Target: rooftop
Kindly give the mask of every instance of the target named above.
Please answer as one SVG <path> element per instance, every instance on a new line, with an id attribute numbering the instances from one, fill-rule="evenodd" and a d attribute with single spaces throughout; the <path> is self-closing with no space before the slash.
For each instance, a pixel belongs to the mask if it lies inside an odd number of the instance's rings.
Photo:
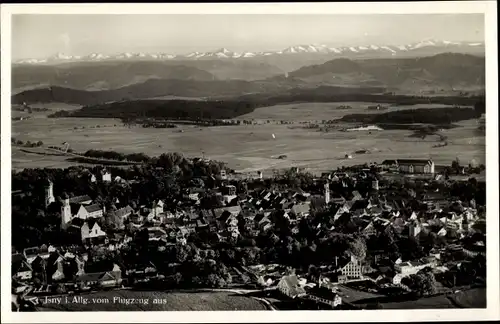
<path id="1" fill-rule="evenodd" d="M 83 195 L 79 196 L 76 196 L 68 199 L 70 204 L 72 203 L 76 204 L 88 201 L 92 201 L 92 199 L 87 195 Z"/>
<path id="2" fill-rule="evenodd" d="M 93 204 L 93 205 L 86 206 L 84 207 L 86 211 L 90 213 L 95 212 L 103 209 L 97 204 Z"/>

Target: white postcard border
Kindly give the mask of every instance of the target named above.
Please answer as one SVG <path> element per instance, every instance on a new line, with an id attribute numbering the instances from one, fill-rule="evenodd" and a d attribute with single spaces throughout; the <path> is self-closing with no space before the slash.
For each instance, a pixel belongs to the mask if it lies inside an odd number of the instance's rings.
<path id="1" fill-rule="evenodd" d="M 2 299 L 1 310 L 2 322 L 28 323 L 33 322 L 65 322 L 69 323 L 84 322 L 94 323 L 115 322 L 253 322 L 322 322 L 343 321 L 347 322 L 402 321 L 494 320 L 500 318 L 499 281 L 499 262 L 498 155 L 498 69 L 496 1 L 431 1 L 427 2 L 313 3 L 273 3 L 259 4 L 255 3 L 229 4 L 15 4 L 1 5 L 1 80 L 2 88 L 1 105 L 2 109 L 1 128 L 1 178 L 2 182 L 1 201 L 1 262 L 2 277 L 1 284 Z M 487 309 L 397 310 L 332 311 L 294 311 L 180 312 L 59 312 L 13 313 L 7 298 L 10 294 L 11 203 L 10 198 L 11 182 L 10 139 L 11 129 L 10 106 L 10 95 L 11 83 L 10 79 L 11 15 L 16 14 L 330 14 L 428 14 L 485 13 L 486 71 L 486 83 L 488 87 L 486 94 L 486 128 L 487 202 Z"/>

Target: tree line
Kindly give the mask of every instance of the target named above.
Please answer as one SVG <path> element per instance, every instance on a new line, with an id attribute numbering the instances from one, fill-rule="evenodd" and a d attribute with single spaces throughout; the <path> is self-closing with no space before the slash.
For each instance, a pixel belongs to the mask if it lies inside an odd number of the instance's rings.
<path id="1" fill-rule="evenodd" d="M 447 107 L 445 108 L 436 108 L 428 109 L 424 108 L 393 111 L 380 114 L 349 114 L 342 117 L 339 121 L 344 122 L 354 122 L 368 124 L 374 124 L 383 126 L 386 124 L 412 124 L 416 123 L 435 124 L 449 124 L 453 122 L 470 119 L 478 118 L 481 116 L 476 109 L 455 107 Z"/>

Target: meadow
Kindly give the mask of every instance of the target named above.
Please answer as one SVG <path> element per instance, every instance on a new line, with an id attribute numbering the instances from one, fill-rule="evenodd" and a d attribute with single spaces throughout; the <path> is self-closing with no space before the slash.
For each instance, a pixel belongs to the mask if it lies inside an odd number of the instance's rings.
<path id="1" fill-rule="evenodd" d="M 175 129 L 165 129 L 145 128 L 138 126 L 126 127 L 117 119 L 65 118 L 53 119 L 40 116 L 21 121 L 12 121 L 12 136 L 21 141 L 41 141 L 46 145 L 59 145 L 63 142 L 68 142 L 71 148 L 78 152 L 84 152 L 90 149 L 112 150 L 123 153 L 144 153 L 151 156 L 159 155 L 166 152 L 180 152 L 189 157 L 202 156 L 226 162 L 229 167 L 241 172 L 251 172 L 263 170 L 265 174 L 275 169 L 289 168 L 293 166 L 304 167 L 315 173 L 346 165 L 374 162 L 381 162 L 386 159 L 409 158 L 432 158 L 436 163 L 449 165 L 457 156 L 464 165 L 473 160 L 478 163 L 485 163 L 485 136 L 477 131 L 478 121 L 470 120 L 456 123 L 459 127 L 442 131 L 441 134 L 448 137 L 448 146 L 433 148 L 438 139 L 433 135 L 424 139 L 408 137 L 414 132 L 407 130 L 362 131 L 342 132 L 334 130 L 326 133 L 313 129 L 297 128 L 298 121 L 331 119 L 339 118 L 346 114 L 357 113 L 374 113 L 365 108 L 372 104 L 341 103 L 319 104 L 304 103 L 261 108 L 238 119 L 270 119 L 294 121 L 296 125 L 267 124 L 212 127 L 201 127 L 182 125 Z M 22 152 L 18 148 L 12 147 L 12 169 L 36 167 L 63 167 L 72 164 L 63 157 L 38 155 Z M 354 109 L 344 110 L 335 109 L 340 105 L 352 105 Z M 416 106 L 404 106 L 390 109 L 410 109 Z M 354 154 L 359 150 L 368 150 L 369 154 Z M 344 159 L 346 154 L 351 155 L 353 159 Z M 281 155 L 286 155 L 287 159 L 277 159 Z"/>
<path id="2" fill-rule="evenodd" d="M 264 107 L 255 109 L 252 113 L 246 114 L 235 119 L 276 120 L 292 121 L 297 120 L 317 121 L 338 119 L 348 114 L 371 113 L 369 114 L 382 113 L 392 111 L 425 108 L 436 108 L 451 107 L 443 104 L 426 104 L 404 105 L 399 106 L 395 105 L 364 102 L 336 102 L 330 103 L 313 102 L 309 103 L 298 103 L 277 105 L 270 107 Z M 389 108 L 385 110 L 369 110 L 368 107 L 378 105 Z M 338 109 L 339 106 L 351 106 L 352 109 Z"/>

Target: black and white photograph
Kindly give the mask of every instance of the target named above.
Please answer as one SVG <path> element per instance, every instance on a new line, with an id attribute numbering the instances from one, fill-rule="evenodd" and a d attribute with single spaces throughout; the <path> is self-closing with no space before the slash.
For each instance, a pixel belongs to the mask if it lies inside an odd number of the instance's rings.
<path id="1" fill-rule="evenodd" d="M 80 312 L 70 320 L 112 321 L 118 313 L 122 320 L 147 319 L 145 311 L 199 314 L 235 314 L 218 318 L 227 321 L 282 318 L 309 320 L 320 314 L 323 320 L 347 319 L 349 314 L 366 321 L 377 320 L 377 311 L 413 311 L 393 319 L 417 320 L 419 310 L 433 311 L 423 318 L 498 319 L 498 102 L 496 2 L 490 1 L 411 3 L 333 4 L 319 4 L 299 10 L 297 4 L 190 4 L 181 9 L 182 4 L 83 6 L 16 5 L 2 5 L 2 318 L 10 313 L 8 321 L 20 321 L 25 315 L 35 321 L 60 313 Z M 157 317 L 168 322 L 170 314 Z"/>

